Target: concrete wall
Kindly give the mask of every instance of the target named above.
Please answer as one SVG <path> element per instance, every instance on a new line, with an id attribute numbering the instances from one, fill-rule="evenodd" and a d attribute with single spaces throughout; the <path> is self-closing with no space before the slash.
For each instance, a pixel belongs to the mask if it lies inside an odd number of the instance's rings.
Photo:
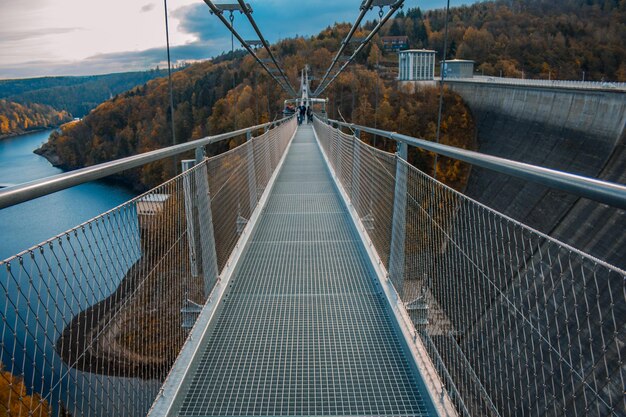
<path id="1" fill-rule="evenodd" d="M 456 245 L 448 245 L 443 256 L 449 263 L 432 273 L 433 292 L 446 315 L 459 332 L 454 339 L 439 337 L 435 342 L 453 377 L 469 399 L 467 405 L 475 415 L 491 415 L 480 396 L 466 388 L 468 377 L 457 364 L 467 360 L 487 391 L 490 399 L 503 414 L 516 415 L 566 416 L 579 414 L 604 416 L 611 414 L 607 404 L 617 407 L 616 416 L 623 412 L 620 350 L 623 346 L 619 337 L 620 309 L 623 305 L 623 276 L 581 258 L 567 249 L 559 249 L 542 238 L 532 236 L 509 223 L 497 221 L 475 212 L 460 209 L 456 215 L 460 225 L 475 224 L 477 229 L 492 228 L 494 239 L 468 234 L 461 226 L 456 233 Z M 480 152 L 626 184 L 626 93 L 470 83 L 446 81 L 469 104 L 477 124 Z M 626 212 L 483 169 L 474 167 L 465 193 L 484 204 L 611 264 L 626 269 Z M 568 359 L 574 358 L 574 367 L 562 366 Z M 467 262 L 467 253 L 475 256 L 475 262 Z M 454 291 L 450 291 L 451 276 L 455 278 Z M 494 279 L 483 279 L 484 271 Z"/>
<path id="2" fill-rule="evenodd" d="M 572 90 L 568 89 L 448 81 L 450 88 L 460 94 L 469 105 L 477 123 L 480 152 L 583 175 L 626 184 L 626 150 L 624 130 L 626 122 L 626 92 Z M 499 211 L 609 263 L 626 269 L 626 213 L 591 201 L 475 167 L 472 172 L 466 194 Z"/>

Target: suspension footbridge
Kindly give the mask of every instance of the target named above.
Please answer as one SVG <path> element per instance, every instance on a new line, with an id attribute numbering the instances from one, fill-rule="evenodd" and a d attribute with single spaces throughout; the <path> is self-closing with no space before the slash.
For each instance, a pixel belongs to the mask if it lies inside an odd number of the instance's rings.
<path id="1" fill-rule="evenodd" d="M 0 361 L 8 388 L 0 394 L 12 408 L 0 409 L 0 415 L 75 416 L 545 416 L 625 416 L 625 364 L 626 272 L 512 219 L 444 185 L 407 162 L 408 147 L 415 147 L 625 210 L 626 186 L 469 151 L 383 130 L 330 119 L 321 114 L 300 124 L 292 117 L 176 145 L 0 190 L 0 209 L 134 167 L 195 151 L 195 159 L 184 160 L 181 174 L 126 203 L 0 263 Z M 307 105 L 338 75 L 331 73 L 341 50 L 313 94 L 304 70 L 297 102 Z M 256 28 L 262 45 L 269 48 L 244 2 L 222 8 L 205 1 L 230 30 L 235 30 L 222 13 L 240 9 Z M 355 27 L 371 7 L 381 5 L 380 26 L 403 2 L 365 1 Z M 395 142 L 395 154 L 371 147 L 360 139 L 364 131 Z M 239 146 L 213 157 L 204 156 L 206 145 L 237 138 Z M 283 70 L 271 71 L 260 61 L 284 91 L 295 92 Z"/>

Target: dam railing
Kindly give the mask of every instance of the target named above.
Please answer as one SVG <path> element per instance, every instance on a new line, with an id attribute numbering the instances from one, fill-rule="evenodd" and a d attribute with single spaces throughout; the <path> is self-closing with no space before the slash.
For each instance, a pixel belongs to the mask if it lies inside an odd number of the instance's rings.
<path id="1" fill-rule="evenodd" d="M 492 210 L 437 181 L 407 163 L 407 145 L 468 159 L 477 164 L 494 164 L 506 170 L 510 167 L 523 170 L 528 167 L 505 164 L 479 154 L 389 132 L 332 121 L 354 130 L 354 134 L 346 134 L 317 118 L 314 126 L 334 175 L 378 260 L 394 287 L 399 301 L 411 317 L 417 337 L 422 341 L 457 409 L 463 415 L 509 416 L 518 415 L 572 415 L 623 416 L 626 406 L 623 390 L 626 374 L 624 363 L 624 318 L 626 314 L 625 272 Z M 393 155 L 363 143 L 358 137 L 363 130 L 397 141 L 398 152 Z M 623 206 L 624 186 L 605 184 L 617 200 Z M 546 178 L 538 173 L 525 173 L 540 180 Z"/>
<path id="2" fill-rule="evenodd" d="M 176 177 L 128 202 L 51 239 L 0 263 L 0 296 L 5 302 L 0 313 L 0 362 L 2 367 L 0 387 L 7 415 L 18 416 L 139 416 L 147 413 L 221 273 L 227 265 L 241 235 L 249 232 L 246 225 L 277 166 L 295 130 L 295 118 L 281 120 L 278 126 L 252 138 L 253 132 L 271 126 L 266 124 L 126 159 L 41 181 L 16 190 L 10 188 L 4 196 L 6 203 L 33 197 L 87 178 L 163 158 L 221 140 L 247 135 L 244 143 L 221 155 L 184 162 L 192 167 Z"/>
<path id="3" fill-rule="evenodd" d="M 475 75 L 470 78 L 460 78 L 446 77 L 445 82 L 462 82 L 479 83 L 496 84 L 531 87 L 558 88 L 589 90 L 620 91 L 626 91 L 626 82 L 596 81 L 568 80 L 552 80 L 538 79 L 516 78 L 489 76 L 479 76 Z"/>

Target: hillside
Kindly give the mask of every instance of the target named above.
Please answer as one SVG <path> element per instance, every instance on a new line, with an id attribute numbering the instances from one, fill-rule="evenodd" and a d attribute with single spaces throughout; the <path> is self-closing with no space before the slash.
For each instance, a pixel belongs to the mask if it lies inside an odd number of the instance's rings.
<path id="1" fill-rule="evenodd" d="M 122 92 L 126 91 L 136 86 L 141 85 L 152 79 L 165 76 L 168 71 L 159 69 L 149 71 L 121 73 L 103 75 L 72 77 L 48 77 L 27 79 L 5 80 L 0 80 L 0 98 L 4 98 L 10 101 L 26 104 L 36 103 L 51 106 L 56 109 L 66 111 L 75 117 L 82 117 L 99 104 Z"/>
<path id="2" fill-rule="evenodd" d="M 251 57 L 226 56 L 214 61 L 196 64 L 173 75 L 176 129 L 175 133 L 179 142 L 233 130 L 282 117 L 283 100 L 288 98 L 260 68 Z M 163 147 L 172 144 L 169 116 L 166 79 L 156 79 L 100 105 L 80 122 L 65 126 L 61 133 L 52 137 L 50 142 L 40 151 L 63 168 L 72 169 Z M 351 72 L 344 74 L 326 91 L 331 103 L 329 116 L 339 118 L 339 112 L 357 122 L 368 124 L 375 118 L 379 127 L 389 127 L 400 132 L 435 138 L 437 90 L 421 92 L 413 98 L 398 91 L 393 83 L 384 83 L 376 74 L 368 63 L 368 54 L 364 54 Z M 293 85 L 299 85 L 298 74 L 307 62 L 318 75 L 327 67 L 334 52 L 349 29 L 349 25 L 341 24 L 328 29 L 309 39 L 300 38 L 285 40 L 276 45 L 276 51 Z M 471 115 L 458 97 L 448 92 L 446 99 L 445 114 L 447 122 L 442 141 L 472 147 L 475 135 Z M 173 164 L 167 160 L 125 174 L 124 179 L 139 190 L 154 186 L 173 175 Z M 464 169 L 456 163 L 445 169 L 450 173 L 451 183 L 461 188 Z M 425 169 L 431 169 L 431 156 L 416 153 L 411 157 Z M 216 153 L 235 145 L 237 141 L 231 139 L 231 143 L 214 146 L 209 152 Z M 379 140 L 376 146 L 383 147 L 391 145 Z M 345 100 L 349 93 L 352 99 Z"/>
<path id="3" fill-rule="evenodd" d="M 449 56 L 476 59 L 480 71 L 513 76 L 544 77 L 579 78 L 585 70 L 587 79 L 622 79 L 625 71 L 625 1 L 567 0 L 556 3 L 545 0 L 500 0 L 451 9 Z M 287 98 L 251 58 L 238 53 L 233 56 L 227 55 L 213 61 L 193 65 L 174 75 L 175 133 L 179 142 L 264 122 L 279 117 L 283 99 Z M 66 127 L 41 151 L 66 168 L 71 169 L 162 147 L 173 143 L 168 118 L 167 84 L 165 79 L 157 79 L 103 103 L 81 122 Z M 435 136 L 437 91 L 425 90 L 412 96 L 398 91 L 394 80 L 382 80 L 375 71 L 377 61 L 394 57 L 394 53 L 381 53 L 380 37 L 376 37 L 375 42 L 367 46 L 352 68 L 341 75 L 324 93 L 330 100 L 329 116 L 333 118 L 345 117 L 352 121 L 431 139 Z M 337 24 L 312 37 L 283 40 L 274 47 L 293 85 L 298 85 L 299 70 L 306 64 L 311 65 L 313 74 L 318 77 L 324 72 L 349 28 L 348 24 Z M 408 34 L 412 47 L 426 47 L 441 50 L 443 43 L 443 10 L 422 13 L 419 9 L 409 9 L 388 23 L 383 34 Z M 470 112 L 458 96 L 446 92 L 442 130 L 442 142 L 464 147 L 475 147 L 474 123 Z M 173 175 L 173 164 L 163 161 L 126 174 L 124 178 L 138 189 L 154 186 Z M 467 168 L 444 159 L 440 169 L 447 182 L 459 189 L 464 187 Z M 415 150 L 410 156 L 411 162 L 427 172 L 432 172 L 432 155 Z M 378 147 L 393 151 L 392 144 L 375 138 L 365 138 Z M 236 143 L 232 141 L 209 150 L 216 153 Z M 364 36 L 371 22 L 354 36 Z"/>
<path id="4" fill-rule="evenodd" d="M 22 104 L 0 99 L 0 138 L 24 133 L 29 131 L 38 129 L 56 127 L 71 120 L 71 116 L 65 111 L 58 111 L 50 106 L 41 104 Z"/>
<path id="5" fill-rule="evenodd" d="M 565 79 L 580 80 L 585 72 L 585 80 L 597 80 L 626 81 L 626 2 L 618 0 L 498 0 L 490 2 L 482 2 L 467 6 L 452 8 L 450 15 L 448 56 L 461 59 L 470 59 L 476 61 L 478 71 L 488 75 L 500 75 L 514 77 Z M 423 12 L 414 8 L 402 13 L 384 29 L 385 34 L 409 36 L 411 48 L 433 48 L 442 57 L 444 35 L 445 10 Z"/>

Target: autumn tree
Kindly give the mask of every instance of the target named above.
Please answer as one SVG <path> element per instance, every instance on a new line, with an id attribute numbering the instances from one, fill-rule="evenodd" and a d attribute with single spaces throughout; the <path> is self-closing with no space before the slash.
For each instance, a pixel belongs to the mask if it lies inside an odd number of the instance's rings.
<path id="1" fill-rule="evenodd" d="M 21 416 L 47 417 L 51 414 L 51 410 L 47 401 L 43 399 L 39 393 L 28 393 L 25 385 L 22 379 L 15 376 L 9 371 L 4 370 L 4 366 L 0 361 L 0 417 Z"/>

